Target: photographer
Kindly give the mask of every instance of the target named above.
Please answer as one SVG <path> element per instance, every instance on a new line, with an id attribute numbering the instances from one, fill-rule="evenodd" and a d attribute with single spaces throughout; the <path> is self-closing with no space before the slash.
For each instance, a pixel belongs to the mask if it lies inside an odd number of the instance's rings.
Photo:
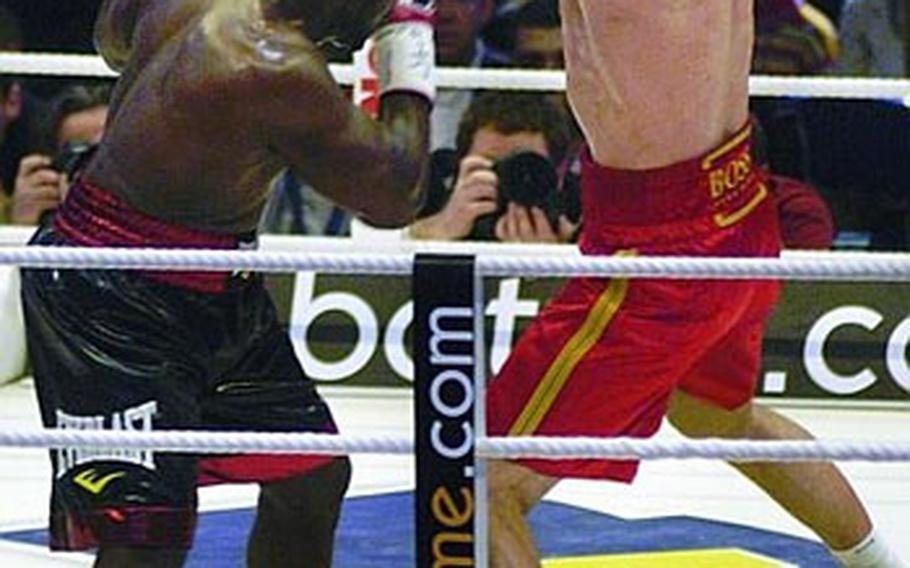
<path id="1" fill-rule="evenodd" d="M 41 145 L 47 153 L 37 153 L 26 156 L 20 162 L 14 188 L 11 218 L 12 224 L 25 225 L 36 225 L 43 215 L 56 209 L 65 197 L 69 176 L 80 167 L 92 147 L 100 141 L 106 121 L 110 89 L 107 85 L 78 85 L 67 86 L 52 102 L 43 122 Z"/>
<path id="2" fill-rule="evenodd" d="M 460 123 L 455 152 L 435 152 L 429 193 L 426 205 L 409 231 L 411 237 L 417 239 L 454 240 L 464 239 L 521 242 L 570 242 L 578 229 L 579 217 L 577 193 L 571 176 L 559 175 L 567 156 L 570 137 L 567 117 L 544 96 L 535 94 L 491 93 L 483 94 L 474 100 Z"/>

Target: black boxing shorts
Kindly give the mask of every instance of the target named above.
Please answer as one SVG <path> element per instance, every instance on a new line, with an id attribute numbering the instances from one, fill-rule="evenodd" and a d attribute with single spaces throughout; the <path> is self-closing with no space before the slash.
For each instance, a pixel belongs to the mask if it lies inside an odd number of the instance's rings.
<path id="1" fill-rule="evenodd" d="M 43 422 L 49 428 L 93 430 L 147 431 L 162 430 L 337 432 L 332 415 L 301 368 L 260 275 L 219 273 L 156 273 L 136 271 L 24 269 L 22 287 L 28 343 Z M 50 523 L 52 549 L 77 550 L 99 545 L 178 548 L 190 546 L 196 521 L 196 488 L 200 485 L 236 482 L 270 482 L 301 475 L 332 460 L 323 456 L 269 455 L 202 456 L 116 449 L 69 448 L 51 451 L 53 481 Z M 242 239 L 198 232 L 167 224 L 132 210 L 107 192 L 76 183 L 52 225 L 41 227 L 32 240 L 32 245 L 89 245 L 223 248 L 244 246 Z"/>

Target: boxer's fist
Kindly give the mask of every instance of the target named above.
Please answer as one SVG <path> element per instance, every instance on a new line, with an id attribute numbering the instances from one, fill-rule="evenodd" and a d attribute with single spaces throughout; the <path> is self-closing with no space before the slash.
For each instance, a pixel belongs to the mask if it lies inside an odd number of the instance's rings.
<path id="1" fill-rule="evenodd" d="M 377 56 L 376 66 L 379 79 L 380 95 L 395 92 L 409 92 L 422 95 L 432 102 L 436 95 L 434 30 L 433 21 L 435 15 L 433 2 L 414 2 L 406 0 L 399 0 L 389 16 L 388 22 L 377 31 L 374 38 Z"/>

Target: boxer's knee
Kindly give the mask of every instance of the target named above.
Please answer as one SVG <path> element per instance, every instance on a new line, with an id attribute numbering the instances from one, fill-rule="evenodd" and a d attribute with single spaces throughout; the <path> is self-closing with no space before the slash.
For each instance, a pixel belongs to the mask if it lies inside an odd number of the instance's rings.
<path id="1" fill-rule="evenodd" d="M 556 483 L 556 479 L 540 474 L 524 466 L 512 462 L 495 460 L 490 462 L 489 471 L 489 501 L 491 513 L 509 516 L 526 516 L 540 501 L 543 497 Z"/>
<path id="2" fill-rule="evenodd" d="M 260 495 L 260 509 L 268 508 L 282 514 L 304 514 L 303 510 L 311 511 L 314 506 L 323 507 L 329 510 L 337 510 L 349 485 L 351 477 L 351 466 L 348 457 L 341 457 L 333 460 L 326 465 L 302 475 L 263 485 Z"/>
<path id="3" fill-rule="evenodd" d="M 336 459 L 324 466 L 302 475 L 263 485 L 258 502 L 257 513 L 247 552 L 247 563 L 249 567 L 296 566 L 311 568 L 326 568 L 332 565 L 335 531 L 337 527 L 342 501 L 351 479 L 351 466 L 347 457 Z"/>

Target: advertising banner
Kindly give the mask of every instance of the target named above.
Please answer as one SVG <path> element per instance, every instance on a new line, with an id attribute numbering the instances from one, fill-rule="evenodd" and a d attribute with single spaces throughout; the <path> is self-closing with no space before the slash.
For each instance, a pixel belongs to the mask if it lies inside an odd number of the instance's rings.
<path id="1" fill-rule="evenodd" d="M 907 353 L 910 340 L 910 283 L 875 283 L 787 282 L 771 318 L 764 339 L 764 359 L 756 395 L 771 398 L 865 401 L 910 401 L 910 366 Z M 283 315 L 287 318 L 297 352 L 310 376 L 323 383 L 361 386 L 410 387 L 413 375 L 413 362 L 410 350 L 413 314 L 409 276 L 342 276 L 302 273 L 292 276 L 275 277 L 273 282 Z M 500 369 L 516 339 L 564 280 L 553 278 L 487 279 L 484 284 L 487 370 L 492 373 Z"/>

